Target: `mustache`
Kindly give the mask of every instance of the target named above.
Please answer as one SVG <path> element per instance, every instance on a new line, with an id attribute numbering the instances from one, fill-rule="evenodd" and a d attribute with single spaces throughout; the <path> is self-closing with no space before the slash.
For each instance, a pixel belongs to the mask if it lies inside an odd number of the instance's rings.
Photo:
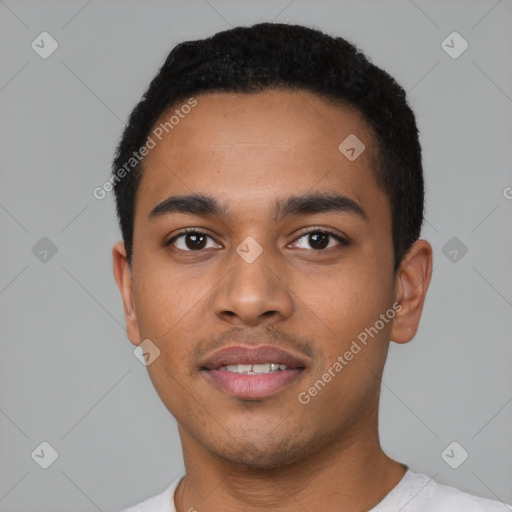
<path id="1" fill-rule="evenodd" d="M 283 349 L 299 352 L 311 359 L 315 358 L 314 342 L 312 339 L 287 333 L 278 329 L 271 325 L 265 327 L 251 330 L 243 327 L 232 327 L 218 336 L 211 338 L 204 338 L 200 340 L 193 351 L 193 361 L 200 361 L 209 354 L 229 344 L 243 344 L 251 346 L 256 346 L 262 344 L 268 345 Z"/>

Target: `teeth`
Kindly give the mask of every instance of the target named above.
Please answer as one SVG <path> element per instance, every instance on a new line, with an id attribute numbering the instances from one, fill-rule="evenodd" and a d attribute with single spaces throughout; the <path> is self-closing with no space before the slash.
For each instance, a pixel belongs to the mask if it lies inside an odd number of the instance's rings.
<path id="1" fill-rule="evenodd" d="M 252 365 L 246 364 L 232 364 L 224 366 L 219 367 L 219 370 L 223 370 L 236 373 L 255 375 L 256 374 L 261 374 L 273 372 L 278 371 L 282 371 L 288 369 L 287 365 L 282 364 L 272 363 L 260 363 Z"/>
<path id="2" fill-rule="evenodd" d="M 257 374 L 264 373 L 269 373 L 270 371 L 270 363 L 265 363 L 263 364 L 253 364 L 252 367 L 252 372 Z"/>

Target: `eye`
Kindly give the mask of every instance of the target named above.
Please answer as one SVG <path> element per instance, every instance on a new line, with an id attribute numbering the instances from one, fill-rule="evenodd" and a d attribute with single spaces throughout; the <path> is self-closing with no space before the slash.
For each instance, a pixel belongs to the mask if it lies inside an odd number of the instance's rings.
<path id="1" fill-rule="evenodd" d="M 165 246 L 172 245 L 178 249 L 185 252 L 193 252 L 211 248 L 217 248 L 221 247 L 206 233 L 192 229 L 188 229 L 175 236 L 165 243 Z M 208 246 L 209 241 L 214 243 L 209 245 Z"/>
<path id="2" fill-rule="evenodd" d="M 204 249 L 219 248 L 223 247 L 214 241 L 212 237 L 206 233 L 197 230 L 193 228 L 189 228 L 171 238 L 164 246 L 172 245 L 177 249 L 184 252 L 197 252 Z M 338 244 L 342 246 L 347 246 L 348 242 L 345 238 L 337 234 L 327 230 L 316 229 L 308 232 L 304 233 L 293 242 L 292 245 L 301 249 L 308 249 L 307 245 L 316 251 L 320 251 L 334 247 Z"/>
<path id="3" fill-rule="evenodd" d="M 316 230 L 305 233 L 295 240 L 294 245 L 302 249 L 307 249 L 306 244 L 309 244 L 312 249 L 319 251 L 332 248 L 338 244 L 342 246 L 347 246 L 348 242 L 346 239 L 339 235 L 329 231 L 316 229 Z"/>

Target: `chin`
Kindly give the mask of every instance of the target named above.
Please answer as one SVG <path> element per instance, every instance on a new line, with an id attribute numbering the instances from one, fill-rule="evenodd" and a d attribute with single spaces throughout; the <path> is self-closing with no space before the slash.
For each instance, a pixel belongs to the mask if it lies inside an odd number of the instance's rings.
<path id="1" fill-rule="evenodd" d="M 295 464 L 305 459 L 318 448 L 321 441 L 312 439 L 308 440 L 304 439 L 298 439 L 297 433 L 291 433 L 284 439 L 280 439 L 276 436 L 269 440 L 261 439 L 262 438 L 252 440 L 245 438 L 236 443 L 234 438 L 230 438 L 226 439 L 224 444 L 220 445 L 208 446 L 203 445 L 211 454 L 226 462 L 234 465 L 243 466 L 248 469 L 261 470 L 268 470 L 281 468 Z"/>
<path id="2" fill-rule="evenodd" d="M 248 469 L 263 470 L 267 470 L 281 468 L 291 465 L 299 461 L 301 457 L 300 455 L 288 452 L 275 452 L 267 453 L 263 451 L 259 451 L 253 446 L 248 448 L 252 450 L 250 454 L 244 450 L 239 452 L 214 450 L 211 451 L 212 454 L 224 461 L 234 465 L 242 466 Z"/>

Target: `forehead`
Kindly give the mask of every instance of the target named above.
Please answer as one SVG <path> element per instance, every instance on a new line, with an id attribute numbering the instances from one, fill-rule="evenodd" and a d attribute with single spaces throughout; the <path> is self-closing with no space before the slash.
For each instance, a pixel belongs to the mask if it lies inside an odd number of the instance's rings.
<path id="1" fill-rule="evenodd" d="M 154 131 L 150 134 L 156 145 L 145 158 L 143 174 L 137 197 L 137 214 L 147 216 L 153 207 L 170 195 L 194 193 L 215 196 L 233 206 L 248 207 L 262 206 L 275 198 L 318 190 L 342 193 L 358 202 L 369 203 L 386 199 L 376 182 L 373 169 L 374 142 L 370 130 L 359 112 L 347 106 L 335 105 L 309 92 L 298 91 L 272 90 L 253 94 L 231 93 L 210 93 L 196 96 L 197 105 L 190 109 L 181 109 L 181 104 L 175 105 L 161 116 L 155 127 L 164 127 L 174 113 L 173 124 L 167 123 L 167 130 Z M 352 158 L 364 148 L 357 158 Z"/>

